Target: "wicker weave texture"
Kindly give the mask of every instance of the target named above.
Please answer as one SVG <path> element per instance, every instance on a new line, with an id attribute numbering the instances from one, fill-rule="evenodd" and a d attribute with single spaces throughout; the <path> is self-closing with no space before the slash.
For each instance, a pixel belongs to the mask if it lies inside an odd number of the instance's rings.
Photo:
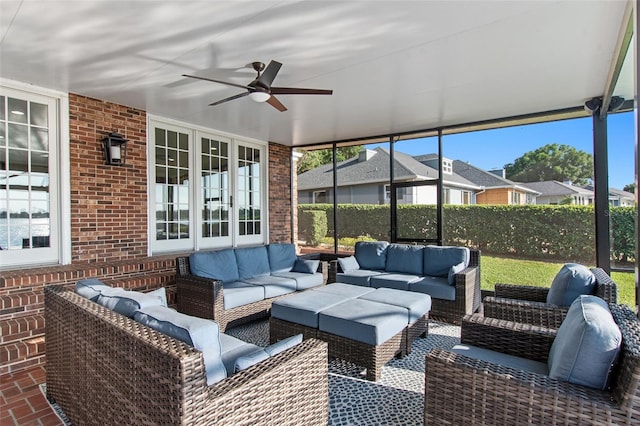
<path id="1" fill-rule="evenodd" d="M 202 353 L 185 344 L 124 317 L 75 294 L 57 287 L 46 287 L 45 302 L 47 352 L 47 396 L 58 403 L 74 424 L 109 424 L 272 425 L 326 424 L 328 412 L 327 344 L 318 340 L 312 339 L 209 387 L 206 382 Z"/>
<path id="2" fill-rule="evenodd" d="M 530 425 L 638 425 L 640 421 L 640 322 L 633 312 L 626 307 L 610 304 L 613 316 L 621 330 L 623 338 L 622 350 L 617 366 L 612 373 L 610 390 L 602 391 L 581 386 L 543 376 L 473 359 L 439 349 L 432 350 L 426 355 L 425 374 L 425 424 L 452 425 L 475 424 Z M 490 326 L 484 333 L 485 341 L 504 340 L 493 336 Z M 515 338 L 499 343 L 504 347 L 513 345 Z M 491 320 L 494 327 L 500 325 L 496 320 Z M 466 320 L 462 327 L 468 327 Z"/>
<path id="3" fill-rule="evenodd" d="M 485 297 L 483 302 L 484 316 L 536 325 L 548 328 L 558 328 L 566 316 L 569 307 L 547 304 L 546 297 L 550 288 L 511 284 L 495 284 L 495 297 Z M 594 294 L 600 297 L 609 303 L 617 303 L 617 285 L 602 268 L 592 268 L 591 270 L 596 278 L 596 285 Z"/>
<path id="4" fill-rule="evenodd" d="M 477 312 L 481 305 L 481 301 L 480 281 L 481 283 L 480 270 L 481 252 L 478 250 L 470 250 L 470 259 L 469 266 L 459 273 L 455 275 L 455 300 L 451 301 L 440 299 L 432 298 L 432 307 L 430 313 L 430 318 L 436 320 L 460 325 L 463 316 Z M 337 273 L 343 272 L 337 260 L 333 260 L 329 262 L 327 283 L 332 283 L 337 281 Z"/>

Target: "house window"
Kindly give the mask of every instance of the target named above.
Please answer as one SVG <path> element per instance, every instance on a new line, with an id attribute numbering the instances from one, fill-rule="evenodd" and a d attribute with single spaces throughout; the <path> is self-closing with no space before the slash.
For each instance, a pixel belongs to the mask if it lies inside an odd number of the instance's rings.
<path id="1" fill-rule="evenodd" d="M 449 188 L 445 188 L 444 191 L 443 204 L 450 204 L 451 196 L 451 192 Z"/>
<path id="2" fill-rule="evenodd" d="M 150 206 L 154 209 L 152 216 L 153 235 L 152 248 L 154 252 L 161 252 L 266 243 L 265 220 L 263 216 L 264 196 L 266 192 L 265 171 L 266 157 L 264 144 L 256 144 L 221 136 L 211 132 L 193 128 L 185 124 L 171 123 L 159 120 L 150 120 L 152 140 L 149 144 L 155 155 L 150 156 L 153 160 L 150 169 L 155 186 L 151 194 Z"/>
<path id="3" fill-rule="evenodd" d="M 443 169 L 443 173 L 446 174 L 452 175 L 453 174 L 453 170 L 452 161 L 448 159 L 443 158 L 442 161 Z"/>
<path id="4" fill-rule="evenodd" d="M 471 201 L 471 192 L 469 191 L 462 191 L 462 204 L 472 204 Z"/>
<path id="5" fill-rule="evenodd" d="M 514 205 L 519 205 L 521 202 L 521 194 L 515 191 L 511 191 L 511 204 Z"/>
<path id="6" fill-rule="evenodd" d="M 327 194 L 325 190 L 320 190 L 322 191 L 313 191 L 312 196 L 312 203 L 316 204 L 325 203 L 327 202 Z"/>
<path id="7" fill-rule="evenodd" d="M 68 102 L 64 95 L 48 96 L 16 89 L 2 87 L 3 93 L 0 98 L 0 264 L 4 267 L 69 262 L 61 257 L 61 238 L 67 243 L 70 237 L 61 237 L 61 217 L 59 169 L 58 156 L 60 151 L 59 134 L 63 121 L 62 115 L 67 116 L 61 105 Z"/>
<path id="8" fill-rule="evenodd" d="M 529 204 L 534 204 L 535 202 L 535 198 L 533 194 L 527 194 L 526 197 L 526 203 Z"/>

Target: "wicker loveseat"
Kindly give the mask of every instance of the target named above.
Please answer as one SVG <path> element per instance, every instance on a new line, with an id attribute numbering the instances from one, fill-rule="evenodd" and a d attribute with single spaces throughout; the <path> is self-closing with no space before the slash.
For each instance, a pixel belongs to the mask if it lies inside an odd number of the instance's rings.
<path id="1" fill-rule="evenodd" d="M 180 312 L 190 315 L 215 320 L 223 331 L 230 325 L 236 325 L 268 316 L 273 301 L 288 294 L 324 284 L 321 261 L 306 256 L 296 256 L 294 244 L 271 244 L 264 246 L 196 252 L 187 257 L 183 256 L 176 258 L 177 307 Z"/>
<path id="2" fill-rule="evenodd" d="M 326 424 L 328 410 L 327 343 L 311 339 L 209 386 L 207 382 L 203 353 L 184 343 L 152 329 L 61 287 L 45 287 L 46 350 L 47 396 L 59 404 L 73 424 L 107 424 L 270 425 Z"/>
<path id="3" fill-rule="evenodd" d="M 599 390 L 523 370 L 473 358 L 442 349 L 431 350 L 426 356 L 425 375 L 425 424 L 490 424 L 513 425 L 637 425 L 640 420 L 640 321 L 628 307 L 610 304 L 609 308 L 622 336 L 621 350 L 609 380 L 609 389 Z M 476 314 L 463 319 L 461 342 L 466 344 L 536 361 L 545 362 L 558 330 L 484 317 Z"/>
<path id="4" fill-rule="evenodd" d="M 494 296 L 488 296 L 483 299 L 484 316 L 493 318 L 529 324 L 549 328 L 558 328 L 566 316 L 569 306 L 563 306 L 547 303 L 547 296 L 549 292 L 549 287 L 542 287 L 512 284 L 496 283 Z M 595 285 L 592 293 L 609 303 L 617 303 L 617 285 L 602 268 L 592 268 L 591 271 L 595 277 Z"/>
<path id="5" fill-rule="evenodd" d="M 429 318 L 459 324 L 464 315 L 477 312 L 481 304 L 480 277 L 480 252 L 462 247 L 429 246 L 400 244 L 377 241 L 377 242 L 356 242 L 354 256 L 330 261 L 328 272 L 328 283 L 336 282 L 373 287 L 384 287 L 429 294 L 433 300 Z M 354 269 L 345 270 L 349 258 L 353 263 Z M 463 265 L 458 264 L 462 259 Z"/>

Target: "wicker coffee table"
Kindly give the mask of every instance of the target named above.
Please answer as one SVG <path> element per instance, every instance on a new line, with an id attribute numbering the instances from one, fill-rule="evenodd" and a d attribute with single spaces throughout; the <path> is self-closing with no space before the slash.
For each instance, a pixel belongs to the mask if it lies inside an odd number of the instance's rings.
<path id="1" fill-rule="evenodd" d="M 378 380 L 382 366 L 396 356 L 402 357 L 410 352 L 411 344 L 415 339 L 428 333 L 428 316 L 432 301 L 428 295 L 392 289 L 379 289 L 336 283 L 282 298 L 272 304 L 270 323 L 270 341 L 274 342 L 296 334 L 303 334 L 304 338 L 315 338 L 328 342 L 329 356 L 346 360 L 366 368 L 366 379 Z"/>

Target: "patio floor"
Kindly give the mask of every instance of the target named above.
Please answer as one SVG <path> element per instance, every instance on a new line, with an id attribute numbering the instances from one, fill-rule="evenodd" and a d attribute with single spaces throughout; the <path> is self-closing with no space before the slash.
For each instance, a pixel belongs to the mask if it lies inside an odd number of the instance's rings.
<path id="1" fill-rule="evenodd" d="M 330 409 L 328 425 L 333 426 L 358 424 L 365 425 L 423 425 L 424 385 L 424 359 L 427 352 L 434 347 L 450 348 L 459 341 L 460 331 L 459 327 L 437 322 L 429 322 L 429 337 L 417 339 L 413 344 L 411 354 L 401 359 L 393 359 L 383 369 L 380 379 L 376 382 L 364 381 L 364 374 L 361 368 L 345 361 L 331 359 L 329 367 Z M 44 367 L 38 366 L 15 373 L 1 376 L 0 391 L 0 425 L 65 425 L 43 395 L 40 385 L 44 383 L 46 378 Z M 230 329 L 228 333 L 249 342 L 264 346 L 268 344 L 268 321 L 259 321 L 251 324 Z"/>

